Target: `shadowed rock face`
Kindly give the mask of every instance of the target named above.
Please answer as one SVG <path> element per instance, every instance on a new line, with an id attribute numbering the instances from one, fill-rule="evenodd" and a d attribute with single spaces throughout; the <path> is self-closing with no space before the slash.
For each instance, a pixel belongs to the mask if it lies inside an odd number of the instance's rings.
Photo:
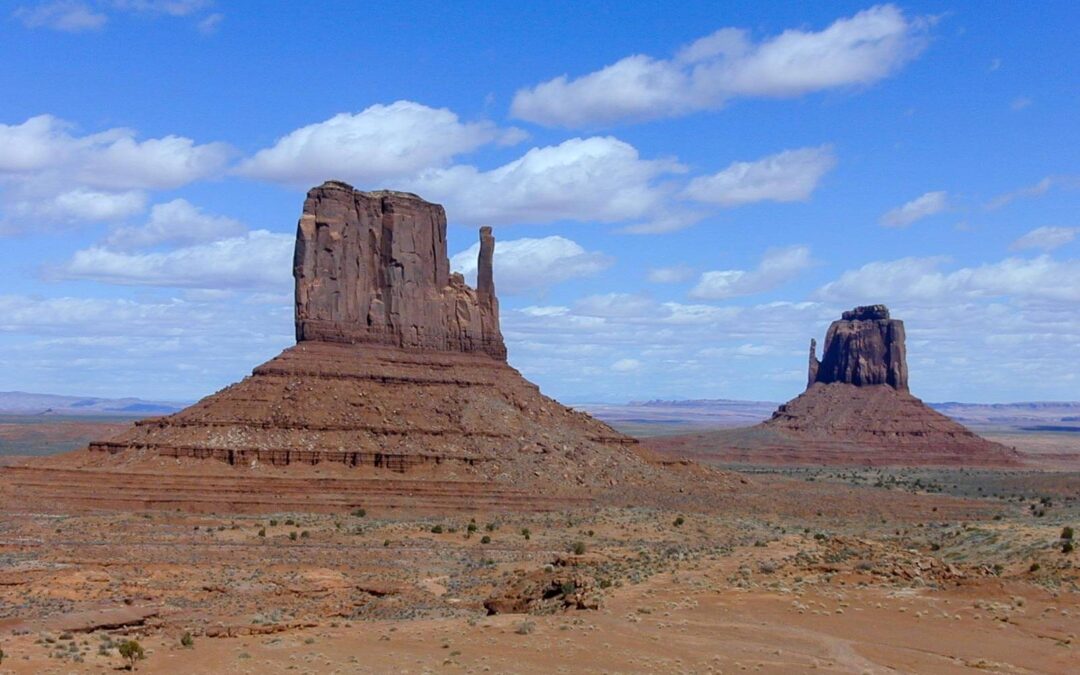
<path id="1" fill-rule="evenodd" d="M 815 354 L 816 342 L 811 340 L 808 386 L 818 383 L 846 383 L 858 386 L 887 385 L 899 391 L 908 391 L 908 372 L 906 362 L 905 335 L 903 321 L 891 319 L 887 308 L 883 304 L 855 308 L 842 314 L 842 319 L 832 323 L 827 332 L 822 358 L 819 362 Z"/>
<path id="2" fill-rule="evenodd" d="M 296 294 L 296 334 L 298 342 L 372 343 L 419 350 L 485 353 L 497 359 L 506 360 L 506 351 L 499 327 L 498 306 L 492 278 L 494 239 L 489 228 L 482 228 L 477 290 L 467 287 L 462 276 L 450 273 L 446 239 L 446 217 L 443 207 L 409 193 L 389 191 L 361 192 L 342 182 L 330 181 L 309 191 L 298 227 L 294 263 Z"/>

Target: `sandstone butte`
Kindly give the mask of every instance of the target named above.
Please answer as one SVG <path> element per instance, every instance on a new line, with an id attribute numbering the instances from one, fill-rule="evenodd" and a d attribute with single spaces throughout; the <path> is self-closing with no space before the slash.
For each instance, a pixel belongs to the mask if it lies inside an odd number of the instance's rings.
<path id="1" fill-rule="evenodd" d="M 674 436 L 650 442 L 658 451 L 723 461 L 770 464 L 799 464 L 886 466 L 1011 466 L 1020 463 L 1017 452 L 972 433 L 969 429 L 925 405 L 909 392 L 904 323 L 891 317 L 886 305 L 871 305 L 848 310 L 828 328 L 821 360 L 816 355 L 816 341 L 811 339 L 807 389 L 800 395 L 779 407 L 769 420 L 750 428 Z"/>
<path id="2" fill-rule="evenodd" d="M 491 508 L 547 509 L 587 502 L 635 503 L 639 495 L 656 504 L 669 495 L 718 492 L 730 481 L 728 475 L 687 463 L 657 460 L 634 441 L 591 417 L 548 398 L 510 366 L 501 333 L 493 270 L 495 241 L 490 228 L 481 228 L 477 289 L 449 269 L 444 208 L 408 193 L 391 191 L 364 192 L 332 180 L 309 191 L 298 223 L 294 261 L 296 345 L 254 369 L 250 376 L 173 415 L 140 421 L 116 437 L 91 444 L 88 449 L 7 469 L 8 477 L 28 495 L 89 505 L 248 510 L 333 510 L 358 506 L 436 511 Z"/>

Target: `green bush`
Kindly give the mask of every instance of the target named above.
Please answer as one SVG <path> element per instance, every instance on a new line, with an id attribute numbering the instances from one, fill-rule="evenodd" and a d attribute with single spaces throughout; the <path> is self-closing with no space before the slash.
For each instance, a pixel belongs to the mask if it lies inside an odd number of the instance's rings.
<path id="1" fill-rule="evenodd" d="M 521 534 L 525 540 L 529 540 L 531 537 L 531 531 L 527 528 L 523 528 L 522 527 Z"/>
<path id="2" fill-rule="evenodd" d="M 137 641 L 133 640 L 126 640 L 117 645 L 118 654 L 127 662 L 127 670 L 133 670 L 137 661 L 145 658 L 145 651 Z"/>
<path id="3" fill-rule="evenodd" d="M 361 518 L 366 516 L 366 510 L 363 508 L 358 508 L 358 509 L 353 510 L 352 515 L 356 517 L 361 517 Z"/>
<path id="4" fill-rule="evenodd" d="M 266 536 L 266 532 L 265 528 L 261 528 L 257 533 L 259 537 L 264 537 Z"/>
<path id="5" fill-rule="evenodd" d="M 584 554 L 586 550 L 586 546 L 584 542 L 578 541 L 573 544 L 571 549 L 574 554 L 579 555 Z"/>
<path id="6" fill-rule="evenodd" d="M 1071 526 L 1067 526 L 1063 528 L 1060 538 L 1064 540 L 1072 540 L 1074 537 L 1074 531 Z"/>
<path id="7" fill-rule="evenodd" d="M 481 539 L 481 544 L 490 544 L 491 542 L 491 537 L 487 535 L 484 535 Z"/>
<path id="8" fill-rule="evenodd" d="M 298 535 L 296 531 L 292 531 L 291 533 L 290 531 L 289 537 L 290 541 L 296 541 L 298 537 Z"/>
<path id="9" fill-rule="evenodd" d="M 677 527 L 682 526 L 685 522 L 685 521 L 684 517 L 680 515 L 675 519 L 673 524 Z"/>
<path id="10" fill-rule="evenodd" d="M 443 528 L 441 524 L 439 524 L 434 526 L 430 529 L 431 533 L 439 534 L 443 533 Z"/>
<path id="11" fill-rule="evenodd" d="M 194 644 L 194 639 L 190 632 L 186 632 L 181 636 L 180 643 L 184 648 L 192 648 Z"/>

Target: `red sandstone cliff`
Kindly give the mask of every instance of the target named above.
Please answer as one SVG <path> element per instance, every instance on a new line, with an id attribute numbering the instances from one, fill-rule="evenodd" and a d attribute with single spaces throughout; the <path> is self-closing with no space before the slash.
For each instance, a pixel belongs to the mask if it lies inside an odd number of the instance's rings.
<path id="1" fill-rule="evenodd" d="M 443 207 L 409 193 L 389 191 L 361 192 L 342 182 L 330 181 L 309 191 L 298 226 L 294 261 L 296 333 L 298 342 L 313 341 L 380 344 L 410 349 L 462 352 L 481 352 L 504 361 L 507 353 L 501 335 L 492 272 L 494 241 L 490 228 L 482 228 L 477 290 L 467 287 L 462 276 L 450 273 L 446 239 L 446 217 Z"/>

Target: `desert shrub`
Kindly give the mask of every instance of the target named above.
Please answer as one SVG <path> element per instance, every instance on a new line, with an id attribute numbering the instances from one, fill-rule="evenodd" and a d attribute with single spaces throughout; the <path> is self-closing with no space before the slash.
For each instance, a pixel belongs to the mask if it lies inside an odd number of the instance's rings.
<path id="1" fill-rule="evenodd" d="M 351 513 L 355 517 L 361 517 L 361 518 L 366 516 L 366 510 L 363 508 L 357 508 Z"/>
<path id="2" fill-rule="evenodd" d="M 295 526 L 297 523 L 292 519 L 288 519 L 285 521 L 285 525 L 290 526 Z"/>
<path id="3" fill-rule="evenodd" d="M 293 531 L 289 533 L 289 537 L 290 541 L 296 541 L 298 537 L 297 532 Z"/>
<path id="4" fill-rule="evenodd" d="M 521 534 L 525 540 L 529 540 L 531 537 L 531 531 L 527 528 L 523 528 L 522 527 Z"/>
<path id="5" fill-rule="evenodd" d="M 266 535 L 266 530 L 265 528 L 261 528 L 257 533 L 259 537 L 265 537 Z"/>
<path id="6" fill-rule="evenodd" d="M 1071 526 L 1067 526 L 1063 528 L 1061 533 L 1060 538 L 1064 540 L 1072 540 L 1074 537 L 1074 531 Z"/>
<path id="7" fill-rule="evenodd" d="M 190 632 L 186 632 L 181 636 L 180 643 L 184 648 L 192 648 L 194 644 L 194 640 L 192 635 Z"/>
<path id="8" fill-rule="evenodd" d="M 474 522 L 470 522 L 467 526 L 467 532 L 470 533 L 476 532 L 478 528 L 477 524 Z"/>
<path id="9" fill-rule="evenodd" d="M 486 531 L 491 532 L 495 531 L 496 530 L 498 526 L 496 522 L 490 522 L 485 525 L 485 527 Z"/>
<path id="10" fill-rule="evenodd" d="M 488 535 L 484 535 L 481 539 L 481 544 L 490 544 L 492 540 L 490 536 Z"/>
<path id="11" fill-rule="evenodd" d="M 769 561 L 762 561 L 759 565 L 759 572 L 766 574 L 774 574 L 777 570 L 777 566 L 775 562 Z"/>
<path id="12" fill-rule="evenodd" d="M 1036 562 L 1031 564 L 1028 571 L 1033 573 L 1036 572 L 1040 569 L 1040 564 Z"/>
<path id="13" fill-rule="evenodd" d="M 581 555 L 585 553 L 586 549 L 586 546 L 584 542 L 578 541 L 573 544 L 571 548 L 572 552 L 577 555 Z"/>
<path id="14" fill-rule="evenodd" d="M 306 530 L 305 530 L 300 533 L 300 537 L 305 539 L 310 537 L 310 532 Z"/>
<path id="15" fill-rule="evenodd" d="M 576 584 L 572 581 L 566 581 L 560 585 L 560 591 L 561 595 L 566 596 L 572 595 L 576 590 Z"/>
<path id="16" fill-rule="evenodd" d="M 443 533 L 443 528 L 441 524 L 437 524 L 430 529 L 431 533 L 439 534 Z"/>
<path id="17" fill-rule="evenodd" d="M 277 526 L 279 522 L 277 519 L 271 519 L 269 522 L 270 526 Z"/>
<path id="18" fill-rule="evenodd" d="M 0 649 L 0 663 L 1 665 L 3 661 L 5 656 L 3 649 Z"/>
<path id="19" fill-rule="evenodd" d="M 533 622 L 527 621 L 522 621 L 518 626 L 515 632 L 520 635 L 527 635 L 532 633 L 535 627 Z"/>
<path id="20" fill-rule="evenodd" d="M 1070 540 L 1065 540 L 1062 545 L 1061 550 L 1063 554 L 1067 554 L 1072 553 L 1074 549 L 1074 543 Z"/>
<path id="21" fill-rule="evenodd" d="M 676 517 L 673 523 L 674 527 L 679 527 L 683 525 L 685 521 L 684 517 L 680 515 L 680 516 Z"/>
<path id="22" fill-rule="evenodd" d="M 126 640 L 117 645 L 118 654 L 127 662 L 127 670 L 133 670 L 137 661 L 145 658 L 145 651 L 137 641 L 133 640 Z"/>

